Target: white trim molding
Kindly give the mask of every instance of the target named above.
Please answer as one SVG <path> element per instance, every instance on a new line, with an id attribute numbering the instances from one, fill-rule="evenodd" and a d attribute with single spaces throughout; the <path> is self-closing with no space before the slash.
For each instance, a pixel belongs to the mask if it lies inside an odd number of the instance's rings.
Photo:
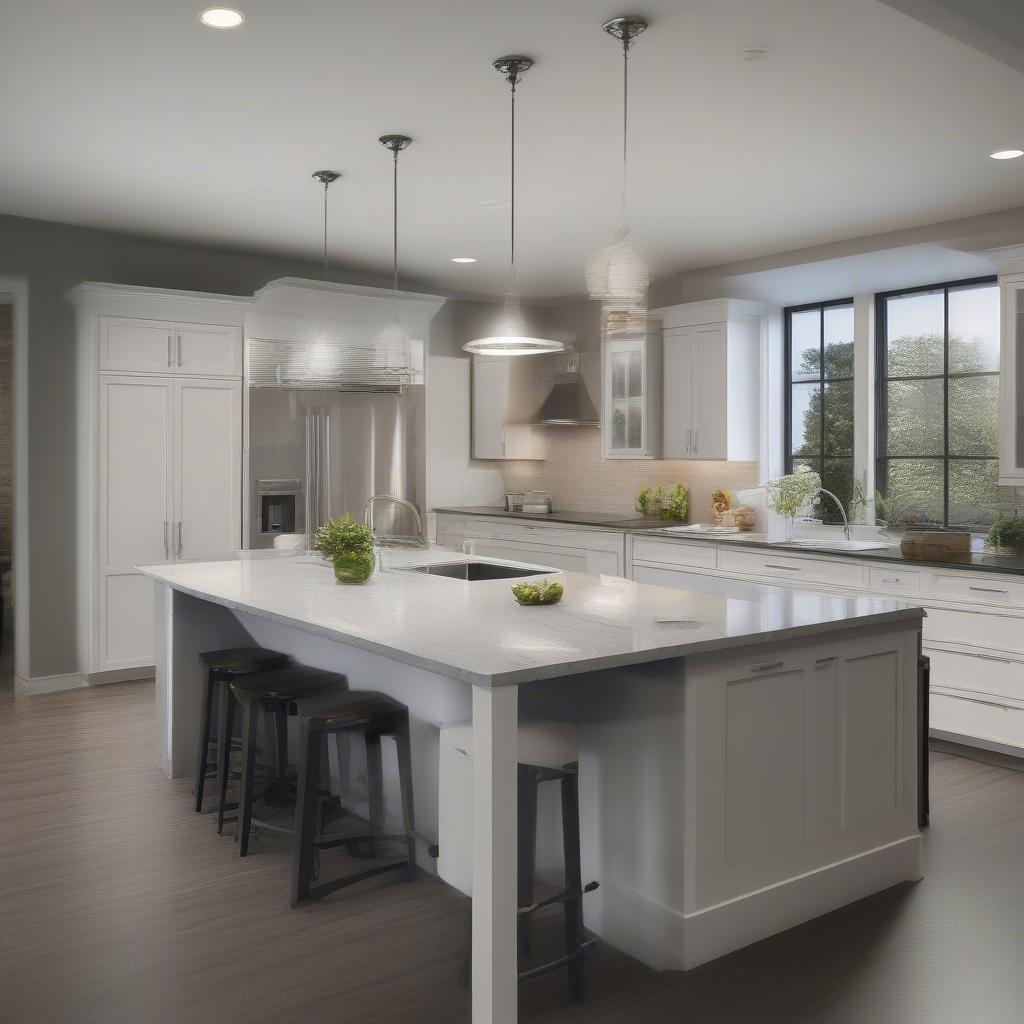
<path id="1" fill-rule="evenodd" d="M 15 674 L 15 688 L 17 692 L 33 696 L 58 692 L 81 688 L 88 686 L 86 679 L 79 673 L 66 674 L 25 678 L 19 675 Z"/>

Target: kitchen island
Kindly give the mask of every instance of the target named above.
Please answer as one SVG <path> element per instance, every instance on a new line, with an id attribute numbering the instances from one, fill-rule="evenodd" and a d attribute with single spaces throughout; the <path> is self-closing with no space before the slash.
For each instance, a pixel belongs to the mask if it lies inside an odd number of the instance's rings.
<path id="1" fill-rule="evenodd" d="M 411 709 L 419 864 L 433 871 L 428 848 L 437 831 L 437 726 L 472 718 L 474 732 L 473 1017 L 475 1024 L 516 1021 L 516 734 L 519 717 L 571 720 L 578 735 L 584 879 L 601 882 L 585 901 L 586 925 L 607 942 L 660 969 L 687 969 L 921 873 L 921 840 L 916 823 L 917 668 L 922 612 L 896 601 L 787 590 L 743 598 L 667 589 L 607 576 L 560 573 L 566 597 L 554 608 L 519 607 L 504 580 L 466 581 L 411 570 L 411 566 L 464 560 L 437 549 L 388 554 L 390 566 L 361 587 L 338 586 L 328 564 L 302 556 L 144 567 L 156 582 L 158 754 L 168 776 L 186 775 L 193 764 L 201 688 L 200 651 L 252 642 L 285 651 L 306 663 L 346 673 L 353 689 L 384 690 Z"/>

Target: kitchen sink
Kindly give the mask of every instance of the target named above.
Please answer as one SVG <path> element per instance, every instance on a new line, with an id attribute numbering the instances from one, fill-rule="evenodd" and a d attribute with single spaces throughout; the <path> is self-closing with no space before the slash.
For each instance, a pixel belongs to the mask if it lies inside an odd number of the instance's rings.
<path id="1" fill-rule="evenodd" d="M 813 550 L 856 551 L 878 550 L 888 548 L 890 544 L 880 541 L 869 541 L 838 539 L 812 539 L 808 538 L 788 541 L 776 542 L 791 547 L 804 548 Z"/>
<path id="2" fill-rule="evenodd" d="M 410 571 L 468 581 L 511 579 L 545 574 L 548 570 L 512 564 L 503 564 L 479 561 L 468 561 L 466 562 L 440 563 L 410 567 Z"/>

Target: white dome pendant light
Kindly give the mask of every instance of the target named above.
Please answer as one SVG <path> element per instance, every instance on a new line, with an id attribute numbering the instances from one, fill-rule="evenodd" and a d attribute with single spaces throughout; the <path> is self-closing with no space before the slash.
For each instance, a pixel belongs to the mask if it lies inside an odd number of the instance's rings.
<path id="1" fill-rule="evenodd" d="M 611 244 L 593 256 L 586 270 L 586 282 L 591 298 L 602 301 L 602 327 L 606 334 L 646 330 L 646 300 L 649 277 L 648 267 L 635 244 L 628 226 L 627 207 L 628 171 L 628 53 L 636 37 L 648 27 L 648 21 L 638 16 L 622 16 L 610 20 L 601 27 L 607 34 L 621 41 L 623 54 L 623 100 L 621 225 Z"/>
<path id="2" fill-rule="evenodd" d="M 523 73 L 533 66 L 533 59 L 523 56 L 506 56 L 495 61 L 493 67 L 507 79 L 511 89 L 511 155 L 510 194 L 510 277 L 503 313 L 499 319 L 493 335 L 468 342 L 462 347 L 465 351 L 479 355 L 510 356 L 531 355 L 564 351 L 564 345 L 558 341 L 530 336 L 521 312 L 515 264 L 515 106 L 516 87 Z"/>
<path id="3" fill-rule="evenodd" d="M 377 335 L 376 344 L 378 365 L 402 379 L 406 383 L 411 383 L 415 377 L 412 350 L 412 340 L 402 327 L 399 311 L 398 270 L 398 154 L 409 146 L 413 140 L 409 137 L 398 133 L 379 137 L 379 142 L 392 153 L 393 159 L 393 297 L 394 301 L 393 320 Z"/>

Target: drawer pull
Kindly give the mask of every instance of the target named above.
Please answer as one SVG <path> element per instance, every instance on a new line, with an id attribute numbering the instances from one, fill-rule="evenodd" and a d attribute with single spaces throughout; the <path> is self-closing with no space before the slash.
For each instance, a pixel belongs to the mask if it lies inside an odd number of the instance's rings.
<path id="1" fill-rule="evenodd" d="M 944 696 L 949 698 L 977 704 L 997 708 L 1005 711 L 1020 710 L 1020 708 L 993 701 L 972 697 L 968 697 L 957 693 L 945 692 L 933 689 L 937 696 Z"/>
<path id="2" fill-rule="evenodd" d="M 800 567 L 796 567 L 771 563 L 763 563 L 765 568 L 783 570 L 793 572 L 798 572 L 802 571 Z"/>
<path id="3" fill-rule="evenodd" d="M 784 661 L 776 661 L 772 662 L 767 662 L 753 665 L 749 667 L 749 671 L 753 673 L 759 673 L 781 668 L 785 665 Z"/>
<path id="4" fill-rule="evenodd" d="M 835 662 L 837 659 L 836 655 L 822 658 L 816 660 L 816 666 L 821 666 L 829 664 Z"/>
<path id="5" fill-rule="evenodd" d="M 882 581 L 885 584 L 902 585 L 904 581 L 900 578 L 883 578 Z"/>
<path id="6" fill-rule="evenodd" d="M 976 592 L 1003 594 L 1008 594 L 1008 590 L 1004 589 L 991 588 L 974 586 L 969 586 L 969 590 Z"/>

